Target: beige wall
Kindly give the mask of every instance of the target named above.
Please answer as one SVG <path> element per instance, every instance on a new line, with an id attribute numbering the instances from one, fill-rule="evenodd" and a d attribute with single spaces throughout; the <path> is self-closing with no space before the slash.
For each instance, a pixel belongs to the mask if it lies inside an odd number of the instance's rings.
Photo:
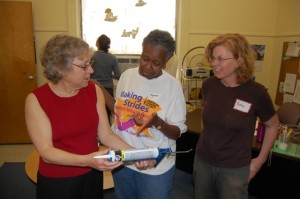
<path id="1" fill-rule="evenodd" d="M 300 14 L 299 10 L 300 6 L 300 1 L 296 0 L 263 0 L 251 0 L 246 1 L 234 0 L 229 0 L 225 1 L 219 0 L 181 0 L 181 15 L 180 19 L 181 27 L 179 31 L 178 46 L 179 61 L 190 48 L 197 46 L 206 46 L 210 40 L 220 34 L 231 32 L 235 32 L 245 35 L 251 44 L 262 44 L 266 45 L 265 56 L 261 71 L 255 72 L 256 80 L 267 87 L 273 100 L 275 100 L 277 88 L 277 83 L 280 69 L 282 46 L 284 41 L 300 41 Z"/>
<path id="2" fill-rule="evenodd" d="M 268 88 L 272 98 L 275 99 L 281 59 L 282 43 L 285 41 L 300 41 L 300 11 L 300 0 L 247 0 L 243 1 L 237 0 L 209 0 L 177 0 L 178 4 L 177 33 L 177 52 L 180 64 L 185 53 L 190 49 L 196 46 L 204 46 L 213 38 L 220 34 L 230 32 L 234 32 L 244 34 L 251 44 L 262 44 L 266 45 L 265 58 L 261 71 L 255 73 L 256 80 L 264 85 Z M 37 58 L 42 47 L 49 38 L 58 33 L 62 33 L 80 36 L 80 0 L 31 0 L 33 6 L 34 28 L 37 54 Z M 41 66 L 38 60 L 37 71 L 37 75 L 38 85 L 45 84 L 46 80 L 43 76 Z"/>

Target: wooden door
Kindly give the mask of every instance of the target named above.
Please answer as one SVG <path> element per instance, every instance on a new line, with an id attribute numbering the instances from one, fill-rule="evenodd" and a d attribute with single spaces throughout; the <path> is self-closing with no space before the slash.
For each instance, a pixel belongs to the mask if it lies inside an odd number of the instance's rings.
<path id="1" fill-rule="evenodd" d="M 32 8 L 31 2 L 23 2 L 1 1 L 0 4 L 0 80 L 0 144 L 23 143 L 31 143 L 25 125 L 24 110 L 24 104 L 26 95 L 36 87 L 35 68 L 35 56 L 33 27 Z"/>

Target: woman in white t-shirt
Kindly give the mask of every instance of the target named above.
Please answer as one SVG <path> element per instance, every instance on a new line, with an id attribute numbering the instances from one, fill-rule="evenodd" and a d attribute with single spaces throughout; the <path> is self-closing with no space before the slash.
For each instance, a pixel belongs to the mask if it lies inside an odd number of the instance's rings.
<path id="1" fill-rule="evenodd" d="M 172 36 L 168 32 L 159 30 L 153 30 L 144 38 L 142 46 L 143 46 L 139 67 L 126 70 L 121 76 L 117 86 L 115 100 L 116 98 L 114 109 L 115 119 L 111 129 L 126 142 L 136 148 L 147 148 L 151 147 L 166 148 L 171 148 L 174 152 L 176 149 L 176 141 L 186 130 L 185 119 L 186 121 L 186 109 L 185 100 L 180 82 L 174 77 L 164 70 L 167 62 L 173 55 L 175 50 L 175 42 Z M 135 165 L 128 163 L 123 167 L 113 172 L 115 188 L 115 195 L 117 199 L 141 199 L 155 199 L 153 198 L 167 199 L 171 197 L 172 182 L 175 170 L 175 156 L 171 156 L 158 162 L 157 166 L 141 170 L 136 169 Z"/>

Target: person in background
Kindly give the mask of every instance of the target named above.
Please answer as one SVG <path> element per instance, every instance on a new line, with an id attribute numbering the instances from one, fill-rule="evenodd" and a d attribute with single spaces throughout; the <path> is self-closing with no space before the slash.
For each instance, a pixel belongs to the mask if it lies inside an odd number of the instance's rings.
<path id="1" fill-rule="evenodd" d="M 103 34 L 98 37 L 98 38 L 96 42 L 96 45 L 98 49 L 94 54 L 92 58 L 94 62 L 92 65 L 94 72 L 91 76 L 92 78 L 96 80 L 109 92 L 111 96 L 114 96 L 114 88 L 113 79 L 119 79 L 121 74 L 120 73 L 118 62 L 115 56 L 109 52 L 109 50 L 111 42 L 110 38 L 104 34 Z M 110 112 L 108 108 L 107 107 L 108 118 L 110 118 L 111 113 Z"/>
<path id="2" fill-rule="evenodd" d="M 103 194 L 103 176 L 102 171 L 108 170 L 112 170 L 120 166 L 122 162 L 110 162 L 106 159 L 96 159 L 92 156 L 107 154 L 108 150 L 103 150 L 99 151 L 97 136 L 104 145 L 113 149 L 124 149 L 133 147 L 123 141 L 111 131 L 105 108 L 105 103 L 103 94 L 100 88 L 90 81 L 90 76 L 93 72 L 91 57 L 91 52 L 88 44 L 79 38 L 65 35 L 56 35 L 48 41 L 41 54 L 41 64 L 45 67 L 44 74 L 49 82 L 32 91 L 27 97 L 25 103 L 25 119 L 29 135 L 40 156 L 38 173 L 37 178 L 37 199 L 65 199 L 102 198 Z M 140 168 L 151 166 L 151 162 L 143 161 L 136 165 Z"/>
<path id="3" fill-rule="evenodd" d="M 255 54 L 245 37 L 239 34 L 224 34 L 212 40 L 207 46 L 205 53 L 211 64 L 214 75 L 203 82 L 202 88 L 203 104 L 202 115 L 203 129 L 196 148 L 193 171 L 193 177 L 195 188 L 195 199 L 210 199 L 225 198 L 248 199 L 248 182 L 255 176 L 267 159 L 270 151 L 276 138 L 279 124 L 278 118 L 271 99 L 266 88 L 262 85 L 252 80 L 254 68 Z M 265 135 L 259 155 L 255 158 L 251 159 L 251 150 L 257 117 L 266 125 Z"/>
<path id="4" fill-rule="evenodd" d="M 128 69 L 121 76 L 116 89 L 116 100 L 114 109 L 115 115 L 115 119 L 111 129 L 123 140 L 136 148 L 150 148 L 154 147 L 163 148 L 171 148 L 174 152 L 176 149 L 176 141 L 186 130 L 185 119 L 186 121 L 186 109 L 185 100 L 180 82 L 174 77 L 163 70 L 168 60 L 174 54 L 175 48 L 175 41 L 169 32 L 158 30 L 152 30 L 144 39 L 142 45 L 142 53 L 140 57 L 140 63 L 139 67 Z M 114 171 L 113 176 L 115 188 L 115 197 L 118 199 L 155 199 L 153 198 L 167 199 L 171 197 L 172 182 L 175 170 L 175 156 L 166 157 L 155 167 L 150 167 L 141 171 L 129 163 L 123 167 Z"/>

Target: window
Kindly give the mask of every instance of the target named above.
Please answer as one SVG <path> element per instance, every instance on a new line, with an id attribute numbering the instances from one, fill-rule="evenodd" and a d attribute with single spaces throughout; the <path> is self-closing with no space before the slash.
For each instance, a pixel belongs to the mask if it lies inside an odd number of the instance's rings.
<path id="1" fill-rule="evenodd" d="M 140 54 L 142 50 L 142 40 L 151 30 L 158 29 L 169 31 L 175 39 L 176 7 L 176 0 L 82 0 L 82 37 L 92 48 L 97 49 L 95 44 L 98 37 L 102 34 L 106 34 L 111 40 L 111 45 L 110 52 L 117 54 Z"/>

